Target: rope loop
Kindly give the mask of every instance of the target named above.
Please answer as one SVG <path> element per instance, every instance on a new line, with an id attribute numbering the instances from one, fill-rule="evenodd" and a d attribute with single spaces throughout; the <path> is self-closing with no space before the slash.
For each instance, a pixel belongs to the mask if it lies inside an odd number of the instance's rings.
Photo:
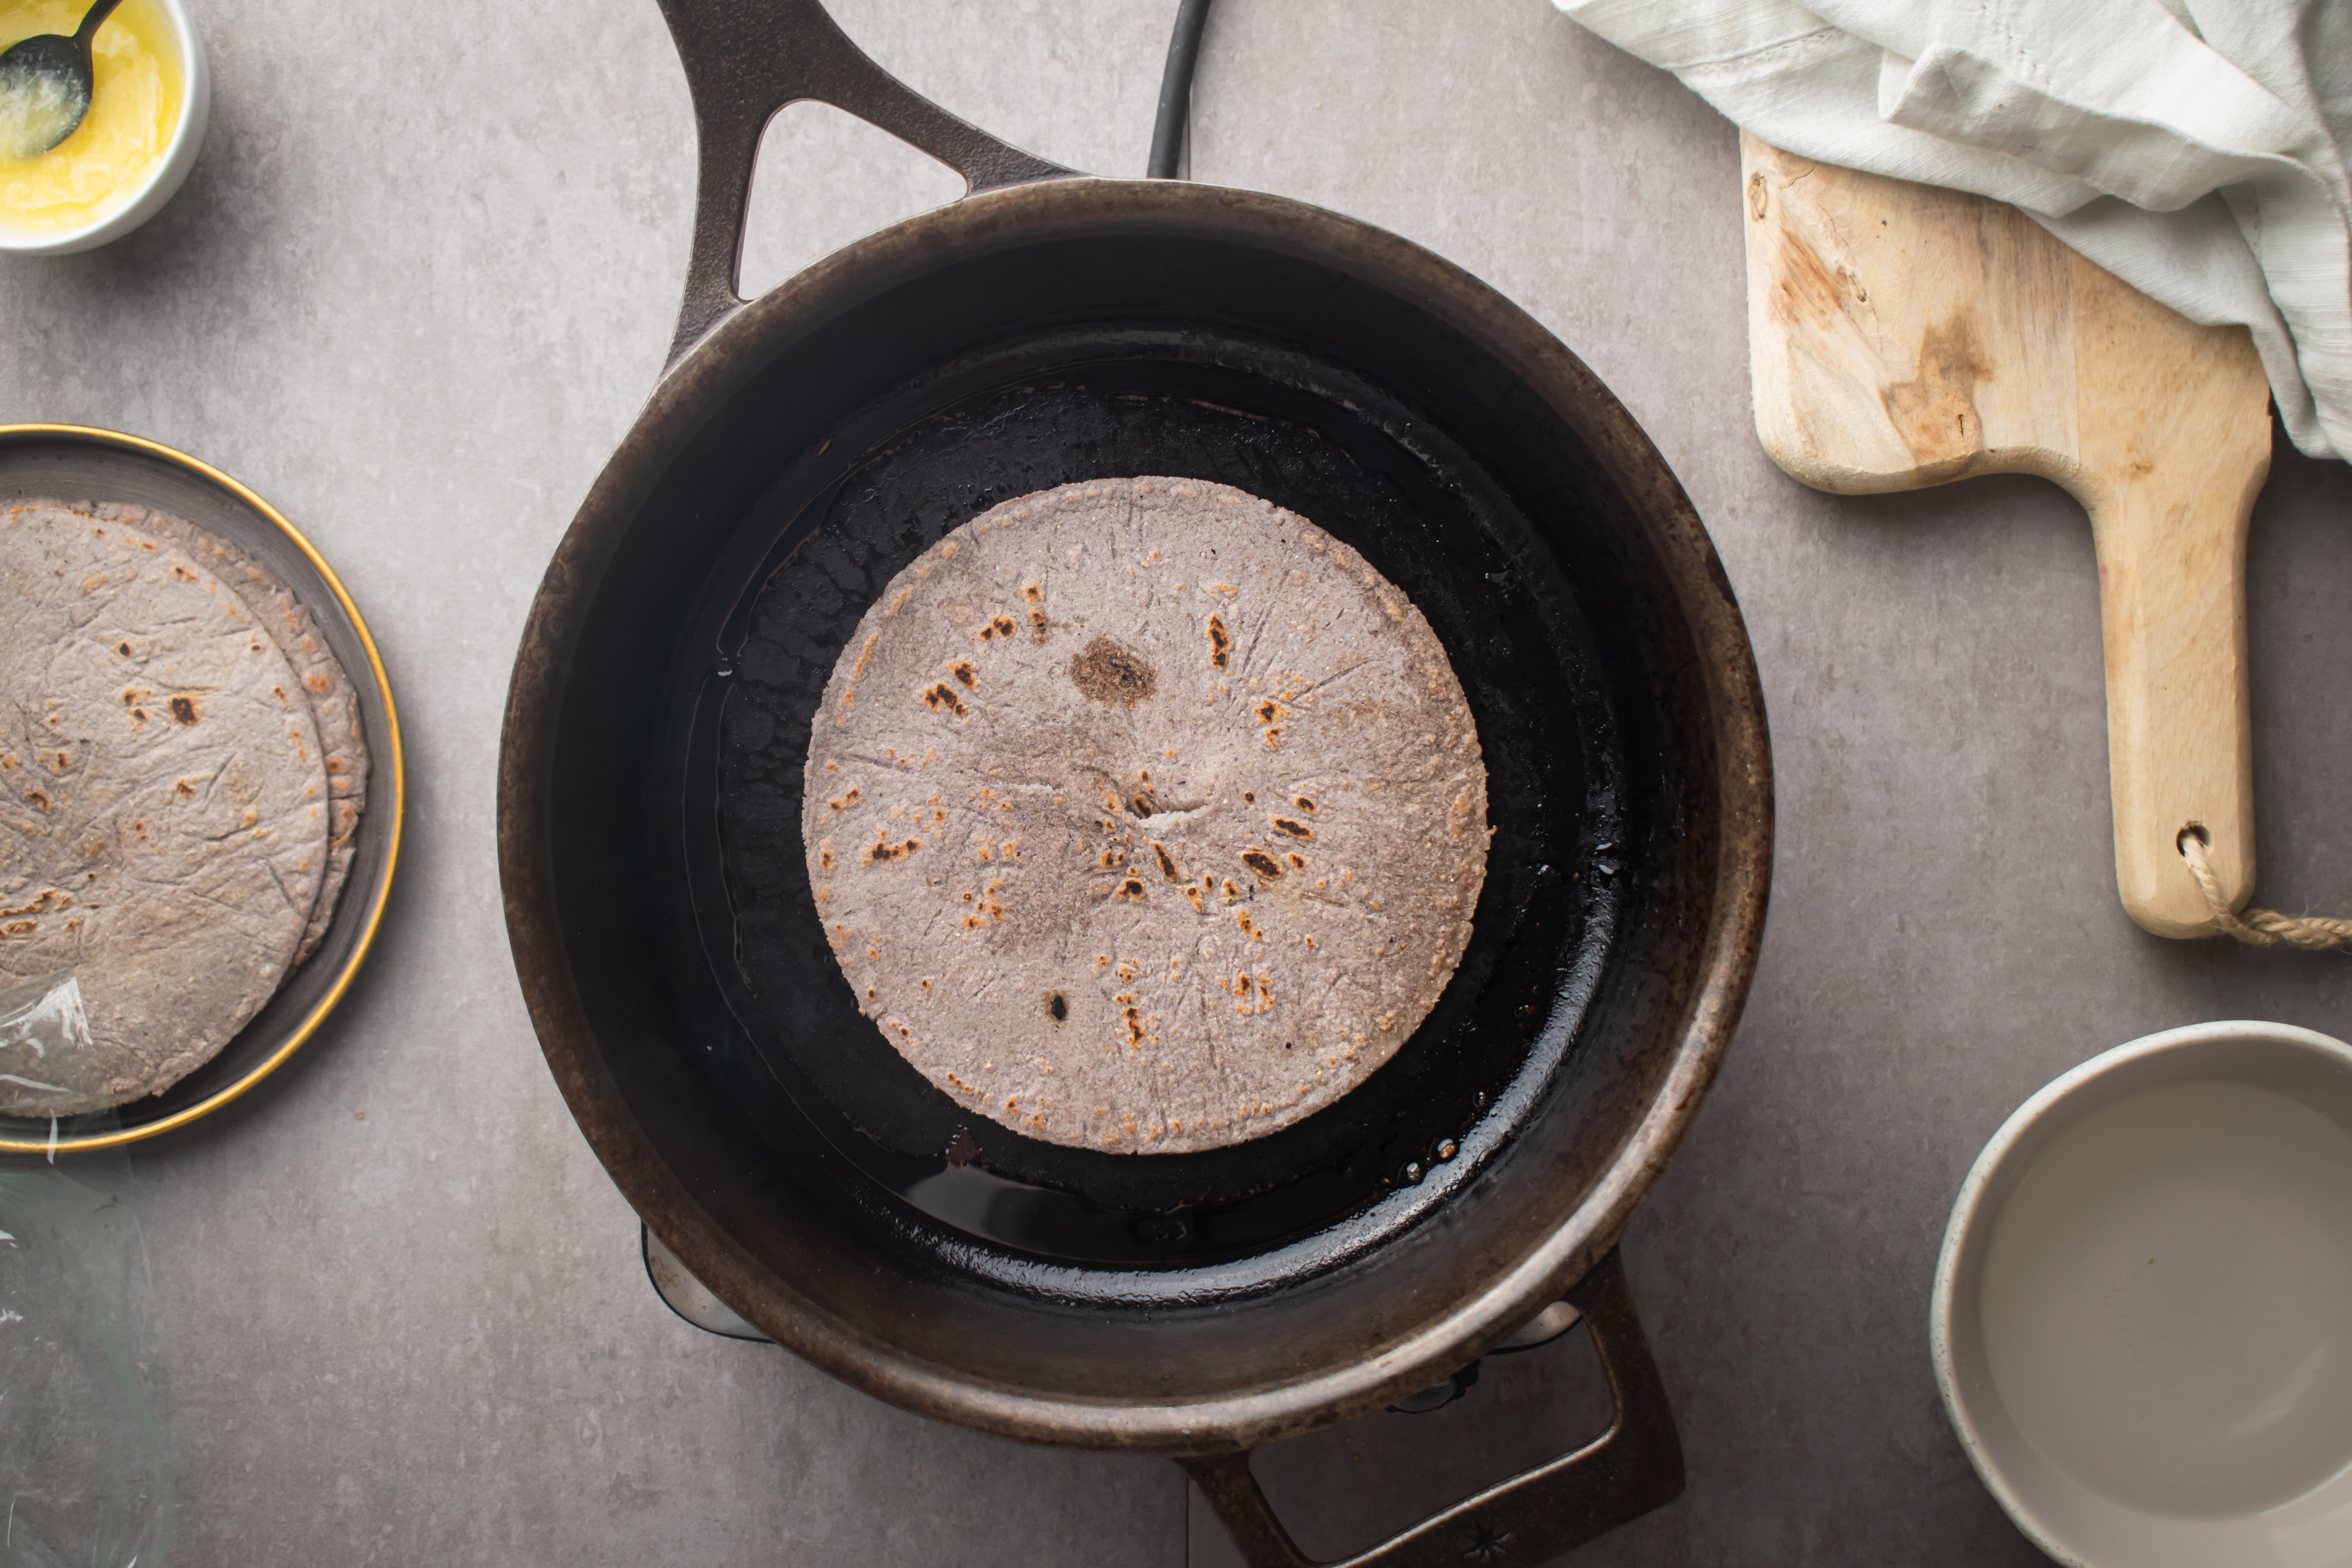
<path id="1" fill-rule="evenodd" d="M 2272 910 L 2250 908 L 2240 913 L 2230 909 L 2208 858 L 2208 845 L 2201 831 L 2190 828 L 2180 835 L 2177 845 L 2221 930 L 2242 942 L 2265 947 L 2284 942 L 2306 950 L 2320 951 L 2339 947 L 2352 948 L 2352 921 L 2317 916 L 2295 917 Z"/>

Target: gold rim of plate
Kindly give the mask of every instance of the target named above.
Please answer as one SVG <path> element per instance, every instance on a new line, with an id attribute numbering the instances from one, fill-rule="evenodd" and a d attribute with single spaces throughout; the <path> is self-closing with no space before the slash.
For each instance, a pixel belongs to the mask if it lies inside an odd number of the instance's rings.
<path id="1" fill-rule="evenodd" d="M 0 442 L 27 437 L 52 437 L 132 450 L 184 468 L 232 494 L 283 532 L 317 570 L 357 636 L 384 708 L 391 786 L 389 840 L 383 868 L 357 941 L 327 991 L 277 1047 L 239 1079 L 205 1099 L 151 1122 L 101 1133 L 23 1139 L 0 1132 L 0 1152 L 46 1153 L 96 1150 L 138 1142 L 185 1125 L 236 1100 L 277 1069 L 319 1029 L 341 1000 L 372 950 L 397 872 L 404 816 L 404 763 L 397 709 L 381 655 L 366 623 L 332 567 L 299 530 L 253 490 L 211 465 L 158 442 L 116 431 L 61 424 L 0 424 Z"/>

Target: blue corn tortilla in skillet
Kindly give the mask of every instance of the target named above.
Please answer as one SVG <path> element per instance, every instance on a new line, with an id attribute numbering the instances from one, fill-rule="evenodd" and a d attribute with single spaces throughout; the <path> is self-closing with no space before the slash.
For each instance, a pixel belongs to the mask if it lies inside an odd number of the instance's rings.
<path id="1" fill-rule="evenodd" d="M 1452 976 L 1470 934 L 1488 837 L 1478 735 L 1444 650 L 1421 613 L 1354 551 L 1308 521 L 1229 486 L 1161 476 L 1074 483 L 1004 502 L 961 526 L 896 574 L 863 616 L 829 679 L 807 762 L 802 832 L 821 924 L 863 1012 L 930 1083 L 993 1122 L 1055 1144 L 1142 1155 L 1221 1148 L 1288 1126 L 1349 1093 L 1408 1039 Z"/>

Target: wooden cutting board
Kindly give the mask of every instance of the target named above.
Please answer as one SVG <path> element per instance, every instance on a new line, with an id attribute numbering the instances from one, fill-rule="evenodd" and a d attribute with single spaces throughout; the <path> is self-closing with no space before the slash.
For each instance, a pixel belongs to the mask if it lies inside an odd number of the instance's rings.
<path id="1" fill-rule="evenodd" d="M 1995 472 L 2037 473 L 2063 486 L 2090 513 L 2100 577 L 2117 877 L 2125 909 L 2146 930 L 2169 938 L 2210 935 L 2217 926 L 2177 847 L 2184 831 L 2200 829 L 2231 908 L 2244 905 L 2254 879 L 2244 590 L 2245 541 L 2252 503 L 2267 474 L 2271 442 L 2267 385 L 2246 329 L 2200 327 L 2086 261 L 2008 204 L 1795 159 L 1745 133 L 1741 136 L 1753 399 L 1759 437 L 1773 460 L 1802 483 L 1838 493 L 1894 492 Z"/>

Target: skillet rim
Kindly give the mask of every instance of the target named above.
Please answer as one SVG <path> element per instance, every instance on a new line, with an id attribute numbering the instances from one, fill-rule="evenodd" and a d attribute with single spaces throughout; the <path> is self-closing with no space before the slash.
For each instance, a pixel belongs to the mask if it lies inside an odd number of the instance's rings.
<path id="1" fill-rule="evenodd" d="M 1076 1447 L 1198 1455 L 1274 1441 L 1379 1406 L 1475 1358 L 1581 1278 L 1615 1242 L 1685 1132 L 1719 1066 L 1754 973 L 1769 894 L 1773 834 L 1772 775 L 1763 697 L 1750 642 L 1722 564 L 1678 479 L 1628 411 L 1557 336 L 1490 286 L 1435 253 L 1372 225 L 1280 195 L 1190 183 L 1076 177 L 1001 187 L 904 220 L 834 252 L 737 311 L 697 342 L 663 378 L 592 487 L 551 558 L 523 628 L 504 715 L 498 787 L 499 873 L 511 948 L 531 1023 L 566 1105 L 622 1194 L 697 1278 L 781 1345 L 852 1385 L 918 1413 L 1013 1439 Z M 1703 671 L 1720 847 L 1706 939 L 1675 1025 L 1682 1038 L 1639 1121 L 1597 1182 L 1543 1243 L 1478 1289 L 1430 1314 L 1416 1331 L 1349 1363 L 1200 1402 L 1158 1405 L 1041 1394 L 930 1362 L 815 1304 L 735 1245 L 663 1160 L 612 1079 L 575 987 L 559 923 L 546 808 L 556 725 L 572 655 L 611 558 L 656 483 L 713 415 L 786 344 L 847 307 L 966 250 L 1013 237 L 1035 243 L 1121 216 L 1141 226 L 1181 226 L 1339 268 L 1412 304 L 1488 351 L 1580 436 L 1630 505 L 1670 587 Z"/>

